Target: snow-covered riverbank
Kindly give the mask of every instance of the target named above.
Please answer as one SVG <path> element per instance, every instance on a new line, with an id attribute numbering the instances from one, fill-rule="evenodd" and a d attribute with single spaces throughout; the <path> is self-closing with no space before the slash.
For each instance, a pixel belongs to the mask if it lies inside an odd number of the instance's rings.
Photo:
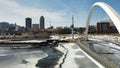
<path id="1" fill-rule="evenodd" d="M 90 38 L 94 38 L 106 40 L 114 42 L 120 43 L 120 37 L 118 36 L 106 35 L 89 35 Z"/>

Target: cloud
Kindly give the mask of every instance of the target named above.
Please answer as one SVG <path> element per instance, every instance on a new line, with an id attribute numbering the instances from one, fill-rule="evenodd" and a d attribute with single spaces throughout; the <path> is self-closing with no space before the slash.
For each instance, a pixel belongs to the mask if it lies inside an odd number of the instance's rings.
<path id="1" fill-rule="evenodd" d="M 63 26 L 64 23 L 68 22 L 67 18 L 66 20 L 66 16 L 69 15 L 64 11 L 60 10 L 62 11 L 56 11 L 58 12 L 54 11 L 50 11 L 43 9 L 45 8 L 40 8 L 32 7 L 24 6 L 19 3 L 15 0 L 0 0 L 0 11 L 1 9 L 0 13 L 1 17 L 0 15 L 0 21 L 7 21 L 13 23 L 17 23 L 19 25 L 26 26 L 24 25 L 25 23 L 25 18 L 27 17 L 31 17 L 33 21 L 33 23 L 39 23 L 39 19 L 42 14 L 45 18 L 46 22 L 46 26 L 50 25 L 49 24 L 49 21 L 51 21 L 54 23 L 51 25 L 58 26 Z"/>

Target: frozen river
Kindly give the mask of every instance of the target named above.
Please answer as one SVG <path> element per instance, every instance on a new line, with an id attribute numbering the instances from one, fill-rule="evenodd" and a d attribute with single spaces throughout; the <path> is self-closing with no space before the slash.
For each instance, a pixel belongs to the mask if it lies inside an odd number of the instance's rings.
<path id="1" fill-rule="evenodd" d="M 50 67 L 53 68 L 53 66 L 55 66 L 58 60 L 58 59 L 64 54 L 54 48 L 45 48 L 29 49 L 13 49 L 5 48 L 1 47 L 0 50 L 0 68 L 46 68 Z"/>

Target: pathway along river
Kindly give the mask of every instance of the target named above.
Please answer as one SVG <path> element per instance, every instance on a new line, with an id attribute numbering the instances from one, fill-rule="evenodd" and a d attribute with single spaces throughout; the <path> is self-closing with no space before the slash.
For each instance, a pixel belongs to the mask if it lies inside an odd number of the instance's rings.
<path id="1" fill-rule="evenodd" d="M 40 48 L 24 49 L 11 49 L 7 47 L 0 47 L 0 68 L 53 68 L 53 65 L 54 67 L 61 56 L 62 58 L 63 53 L 52 47 L 51 48 L 49 47 Z"/>

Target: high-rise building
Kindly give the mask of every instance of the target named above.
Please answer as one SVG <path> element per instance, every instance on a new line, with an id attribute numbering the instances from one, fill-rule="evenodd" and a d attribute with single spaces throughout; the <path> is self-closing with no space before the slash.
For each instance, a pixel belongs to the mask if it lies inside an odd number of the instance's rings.
<path id="1" fill-rule="evenodd" d="M 45 21 L 43 16 L 41 16 L 40 19 L 40 29 L 45 29 L 45 22 L 44 24 Z"/>
<path id="2" fill-rule="evenodd" d="M 25 19 L 26 24 L 26 28 L 29 29 L 32 27 L 32 19 L 28 17 L 28 18 Z"/>

